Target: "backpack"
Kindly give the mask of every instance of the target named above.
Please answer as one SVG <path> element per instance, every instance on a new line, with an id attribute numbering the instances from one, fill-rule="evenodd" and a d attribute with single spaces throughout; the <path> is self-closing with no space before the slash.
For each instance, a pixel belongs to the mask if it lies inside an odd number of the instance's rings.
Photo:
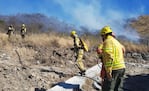
<path id="1" fill-rule="evenodd" d="M 79 37 L 82 48 L 83 46 L 84 51 L 88 52 L 89 49 L 88 48 L 87 44 L 80 38 Z"/>

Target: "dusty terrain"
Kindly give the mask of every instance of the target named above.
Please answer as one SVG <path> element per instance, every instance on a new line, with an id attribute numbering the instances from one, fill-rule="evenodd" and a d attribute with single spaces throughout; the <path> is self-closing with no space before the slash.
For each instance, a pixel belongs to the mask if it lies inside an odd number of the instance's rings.
<path id="1" fill-rule="evenodd" d="M 6 41 L 6 43 L 1 43 L 0 56 L 0 74 L 1 76 L 0 81 L 2 82 L 0 85 L 0 90 L 3 91 L 35 91 L 38 89 L 48 89 L 58 82 L 64 81 L 69 78 L 72 77 L 73 73 L 79 72 L 75 65 L 74 67 L 75 61 L 75 56 L 72 50 L 69 49 L 72 47 L 64 47 L 64 45 L 60 45 L 63 47 L 58 47 L 59 43 L 57 44 L 53 44 L 49 46 L 50 47 L 44 45 L 46 44 L 35 46 L 38 44 L 35 44 L 31 43 L 26 40 L 18 40 L 16 43 L 16 40 L 7 40 L 7 36 L 3 36 L 3 33 L 1 39 L 1 41 Z M 90 54 L 91 52 L 87 53 L 86 52 L 86 56 L 84 58 L 86 61 L 86 67 L 90 67 L 97 63 L 96 56 L 95 58 L 96 55 L 91 56 Z M 57 45 L 55 46 L 52 45 Z M 92 60 L 89 59 L 91 58 Z"/>
<path id="2" fill-rule="evenodd" d="M 70 50 L 71 46 L 60 46 L 60 41 L 59 43 L 58 41 L 56 45 L 59 45 L 59 46 L 54 46 L 55 44 L 48 46 L 38 45 L 38 46 L 25 40 L 18 40 L 17 42 L 12 40 L 7 40 L 6 44 L 5 42 L 1 43 L 0 56 L 0 76 L 1 76 L 0 80 L 1 82 L 0 87 L 0 91 L 45 91 L 45 90 L 50 88 L 55 84 L 59 82 L 62 82 L 73 76 L 73 74 L 78 72 L 78 69 L 74 66 L 75 62 L 75 58 L 73 54 L 74 54 L 72 50 Z M 127 64 L 125 79 L 125 90 L 128 91 L 147 91 L 149 90 L 147 86 L 149 82 L 148 80 L 149 76 L 149 60 L 137 59 L 133 58 L 130 56 L 126 56 L 126 66 Z M 94 48 L 90 48 L 90 51 L 87 53 L 85 53 L 84 61 L 86 68 L 92 67 L 94 65 L 100 62 L 100 61 L 97 56 L 95 51 Z M 86 82 L 87 83 L 84 87 L 84 91 L 96 91 L 92 86 L 93 80 L 92 82 L 89 78 Z"/>

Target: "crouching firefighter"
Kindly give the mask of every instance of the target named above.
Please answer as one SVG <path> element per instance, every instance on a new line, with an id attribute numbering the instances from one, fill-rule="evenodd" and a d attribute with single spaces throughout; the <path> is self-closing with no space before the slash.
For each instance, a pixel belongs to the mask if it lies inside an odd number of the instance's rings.
<path id="1" fill-rule="evenodd" d="M 83 63 L 82 58 L 83 60 L 84 51 L 88 51 L 88 47 L 84 41 L 80 38 L 78 36 L 75 30 L 71 31 L 70 35 L 74 40 L 74 46 L 73 50 L 74 48 L 74 53 L 76 53 L 76 64 L 80 71 L 79 73 L 82 75 L 85 75 L 85 72 L 86 70 Z"/>

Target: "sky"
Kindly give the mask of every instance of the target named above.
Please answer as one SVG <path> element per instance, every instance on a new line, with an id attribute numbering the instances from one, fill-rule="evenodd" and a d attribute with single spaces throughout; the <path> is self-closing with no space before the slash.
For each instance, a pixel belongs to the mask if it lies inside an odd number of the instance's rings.
<path id="1" fill-rule="evenodd" d="M 92 30 L 96 30 L 100 29 L 104 26 L 108 25 L 112 27 L 113 30 L 119 34 L 124 33 L 123 25 L 125 24 L 127 19 L 132 18 L 136 18 L 139 16 L 144 15 L 148 15 L 149 13 L 149 5 L 148 0 L 0 0 L 0 15 L 12 15 L 25 13 L 29 14 L 36 13 L 40 13 L 45 15 L 49 17 L 53 16 L 57 18 L 62 21 L 64 21 L 70 24 L 77 26 L 84 26 Z M 126 34 L 127 36 L 127 31 Z"/>

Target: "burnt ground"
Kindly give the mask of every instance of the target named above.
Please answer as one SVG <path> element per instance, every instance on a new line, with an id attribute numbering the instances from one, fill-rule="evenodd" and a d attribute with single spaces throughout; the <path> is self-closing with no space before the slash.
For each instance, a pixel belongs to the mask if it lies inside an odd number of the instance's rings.
<path id="1" fill-rule="evenodd" d="M 141 74 L 139 75 L 132 75 L 134 76 L 127 75 L 127 78 L 125 79 L 124 88 L 125 90 L 123 91 L 149 91 L 149 74 Z"/>
<path id="2" fill-rule="evenodd" d="M 132 63 L 134 62 L 128 62 L 130 63 L 126 63 L 127 68 L 126 69 L 125 79 L 124 83 L 124 87 L 125 91 L 149 91 L 149 84 L 148 86 L 149 82 L 149 64 L 148 62 L 144 63 L 139 62 L 135 63 L 137 62 Z"/>

